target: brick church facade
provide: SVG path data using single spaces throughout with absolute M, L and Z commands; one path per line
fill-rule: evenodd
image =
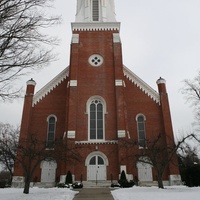
M 54 183 L 57 177 L 63 181 L 67 172 L 71 172 L 75 181 L 99 181 L 118 180 L 122 170 L 125 170 L 128 180 L 133 180 L 135 176 L 142 182 L 151 182 L 156 181 L 155 171 L 153 166 L 135 161 L 129 157 L 139 153 L 144 148 L 148 148 L 145 142 L 152 138 L 156 138 L 159 133 L 163 133 L 162 138 L 166 146 L 173 142 L 173 132 L 165 80 L 161 78 L 157 80 L 158 93 L 126 67 L 122 63 L 122 50 L 120 37 L 119 33 L 120 29 L 120 23 L 116 22 L 114 8 L 114 0 L 77 0 L 77 8 L 76 19 L 72 26 L 72 36 L 70 60 L 69 66 L 65 69 L 36 93 L 34 91 L 36 82 L 33 80 L 28 80 L 23 111 L 20 138 L 26 137 L 30 133 L 37 133 L 41 139 L 46 140 L 47 149 L 56 138 L 63 138 L 63 142 L 69 145 L 76 147 L 79 151 L 80 157 L 80 161 L 68 162 L 56 160 L 51 164 L 47 161 L 42 161 L 35 171 L 34 177 L 38 177 L 38 182 L 43 183 Z M 166 181 L 172 183 L 180 177 L 178 167 L 170 163 L 165 172 L 163 178 Z M 23 182 L 23 171 L 19 166 L 15 166 L 13 182 Z M 121 146 L 125 141 L 135 141 L 137 145 L 132 146 L 127 149 Z

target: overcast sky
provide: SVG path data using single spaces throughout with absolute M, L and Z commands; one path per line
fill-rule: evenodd
M 160 76 L 167 80 L 167 89 L 169 97 L 174 130 L 176 134 L 183 132 L 188 132 L 192 130 L 193 115 L 193 110 L 190 105 L 185 103 L 184 97 L 179 90 L 183 85 L 183 80 L 187 78 L 192 79 L 200 69 L 200 0 L 115 0 L 116 14 L 117 21 L 121 22 L 121 29 L 120 33 L 122 42 L 123 54 L 123 63 L 153 88 L 157 90 L 156 81 Z M 61 39 L 61 43 L 55 50 L 59 55 L 59 60 L 53 63 L 38 73 L 33 73 L 23 78 L 19 84 L 25 88 L 26 86 L 26 81 L 32 78 L 37 82 L 36 91 L 40 89 L 66 67 L 68 66 L 69 62 L 71 35 L 71 22 L 75 21 L 76 5 L 76 0 L 55 0 L 55 10 L 50 12 L 62 15 L 62 25 L 48 31 L 57 36 Z M 10 123 L 15 125 L 20 124 L 23 105 L 23 100 L 18 100 L 11 103 L 1 103 L 0 108 L 0 121 Z

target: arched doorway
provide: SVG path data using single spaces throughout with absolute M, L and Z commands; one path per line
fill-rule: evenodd
M 90 181 L 98 181 L 107 180 L 107 168 L 108 162 L 107 158 L 104 153 L 98 152 L 94 152 L 90 154 L 89 154 L 86 160 L 87 172 L 87 180 Z
M 56 171 L 57 165 L 56 161 L 42 161 L 41 164 L 41 182 L 44 183 L 54 183 L 55 181 Z

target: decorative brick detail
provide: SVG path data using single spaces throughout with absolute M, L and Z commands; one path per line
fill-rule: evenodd
M 113 33 L 113 43 L 121 43 L 121 41 L 119 33 Z
M 67 137 L 71 139 L 75 139 L 75 137 L 76 131 L 68 131 L 68 136 Z
M 70 80 L 70 86 L 72 87 L 76 87 L 77 85 L 77 80 Z
M 123 86 L 123 80 L 115 80 L 115 86 Z
M 79 43 L 79 34 L 73 34 L 72 37 L 72 43 L 77 44 Z
M 126 137 L 126 131 L 124 130 L 118 130 L 118 138 L 122 138 Z

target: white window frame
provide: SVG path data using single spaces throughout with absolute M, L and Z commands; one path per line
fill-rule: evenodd
M 145 141 L 145 145 L 146 146 L 141 146 L 140 143 L 139 126 L 138 125 L 138 119 L 141 115 L 144 119 L 144 133 L 145 139 L 146 141 L 146 118 L 144 114 L 141 113 L 136 116 L 137 127 L 138 141 L 139 148 L 143 149 L 141 148 L 147 148 L 146 143 Z
M 54 117 L 55 118 L 55 122 L 54 133 L 54 140 L 52 141 L 55 141 L 56 128 L 57 118 L 55 115 L 49 115 L 47 118 L 47 135 L 46 144 L 47 148 L 52 148 L 54 147 L 49 147 L 48 142 L 50 141 L 48 140 L 49 134 L 49 121 L 51 117 Z
M 88 141 L 98 142 L 101 141 L 105 141 L 105 114 L 107 114 L 106 109 L 106 103 L 104 99 L 102 97 L 98 96 L 94 96 L 89 99 L 88 100 L 86 106 L 86 113 L 88 116 Z M 103 106 L 103 139 L 90 139 L 90 106 L 92 101 L 93 101 L 96 100 L 101 101 L 101 102 Z

